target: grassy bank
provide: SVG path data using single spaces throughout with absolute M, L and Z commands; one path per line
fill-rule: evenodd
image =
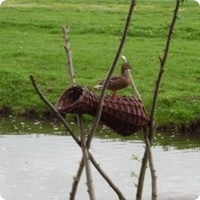
M 55 102 L 59 96 L 69 85 L 69 81 L 66 70 L 66 58 L 63 46 L 62 25 L 69 25 L 71 29 L 70 40 L 77 83 L 92 89 L 99 79 L 105 76 L 114 56 L 122 31 L 128 8 L 129 1 L 121 0 L 98 1 L 82 0 L 73 1 L 51 0 L 47 1 L 27 0 L 10 0 L 4 2 L 0 8 L 0 75 L 0 105 L 1 113 L 10 112 L 15 115 L 32 114 L 40 115 L 47 109 L 35 93 L 29 79 L 29 75 L 33 75 L 37 80 L 42 90 L 51 102 Z M 182 4 L 168 59 L 165 73 L 163 79 L 158 103 L 157 118 L 159 125 L 164 126 L 175 125 L 179 127 L 182 123 L 189 127 L 189 124 L 197 124 L 200 119 L 200 66 L 199 47 L 200 33 L 199 16 L 200 12 L 198 4 L 193 1 Z M 136 70 L 132 72 L 146 107 L 149 111 L 152 100 L 152 95 L 159 65 L 159 55 L 163 53 L 167 30 L 172 16 L 175 1 L 165 1 L 157 0 L 151 1 L 143 0 L 137 2 L 137 4 L 125 46 L 123 52 Z M 129 88 L 119 93 L 125 95 L 132 95 L 132 90 Z M 120 70 L 120 61 L 117 66 L 116 73 Z

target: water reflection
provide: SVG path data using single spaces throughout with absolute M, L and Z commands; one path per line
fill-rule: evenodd
M 35 119 L 29 120 L 22 118 L 13 117 L 12 115 L 7 118 L 0 118 L 0 135 L 7 134 L 20 135 L 36 133 L 38 134 L 42 133 L 46 134 L 59 135 L 68 135 L 68 133 L 62 124 L 55 120 L 56 119 L 50 120 L 40 120 Z M 175 132 L 164 132 L 160 133 L 156 133 L 154 141 L 157 146 L 163 146 L 163 149 L 166 150 L 172 146 L 176 147 L 178 149 L 185 149 L 199 147 L 200 145 L 200 138 L 199 134 L 191 133 L 185 133 L 183 134 Z M 97 129 L 96 136 L 100 138 L 119 138 L 123 141 L 132 140 L 143 140 L 143 134 L 140 132 L 131 136 L 127 137 L 120 136 L 104 126 L 100 125 Z M 72 121 L 70 124 L 74 132 L 76 133 L 80 132 L 77 129 L 77 124 Z M 91 124 L 85 123 L 86 132 L 89 132 L 91 128 Z
M 68 136 L 59 136 L 35 134 L 29 135 L 2 135 L 0 139 L 0 195 L 4 198 L 8 200 L 24 199 L 29 200 L 35 199 L 40 200 L 57 200 L 68 199 L 68 197 L 73 177 L 77 169 L 81 156 L 81 152 L 73 140 Z M 199 163 L 200 147 L 193 147 L 189 149 L 177 149 L 177 147 L 169 146 L 165 147 L 158 145 L 153 148 L 154 158 L 158 179 L 158 183 L 159 199 L 164 200 L 176 199 L 187 200 L 194 199 L 200 193 L 199 182 L 200 184 Z M 109 176 L 122 191 L 128 199 L 135 199 L 135 185 L 137 182 L 137 176 L 139 171 L 144 148 L 143 142 L 139 140 L 138 141 L 132 140 L 123 141 L 120 139 L 105 139 L 95 138 L 91 147 L 91 151 L 97 161 Z M 102 200 L 118 199 L 116 195 L 93 167 L 93 173 L 97 199 Z M 84 200 L 88 199 L 85 183 L 85 177 L 81 181 L 80 187 L 78 189 L 78 195 L 76 199 Z M 150 175 L 148 171 L 144 191 L 144 199 L 148 200 L 150 195 L 151 189 Z

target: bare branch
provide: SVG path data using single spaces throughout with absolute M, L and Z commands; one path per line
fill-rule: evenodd
M 180 3 L 180 0 L 176 0 L 176 4 L 174 12 L 171 23 L 168 33 L 168 34 L 165 47 L 164 54 L 163 56 L 159 58 L 160 62 L 160 68 L 156 82 L 153 98 L 152 109 L 151 108 L 150 123 L 150 131 L 149 135 L 150 143 L 154 142 L 153 141 L 154 133 L 154 125 L 155 111 L 156 111 L 158 95 L 161 82 L 163 72 L 164 72 L 166 62 L 168 55 L 169 49 L 171 42 L 172 37 L 174 28 L 175 27 L 175 23 L 178 16 L 178 12 Z
M 146 171 L 148 158 L 147 149 L 146 147 L 145 149 L 141 165 L 140 170 L 138 181 L 137 188 L 136 196 L 136 200 L 142 200 L 142 197 L 144 182 Z
M 149 140 L 148 133 L 146 128 L 144 128 L 144 135 L 146 147 L 146 149 L 149 161 L 149 166 L 151 174 L 152 186 L 152 200 L 156 200 L 157 198 L 157 183 L 156 185 L 157 181 L 156 183 L 157 180 L 156 171 L 154 167 L 153 156 L 151 149 L 151 145 Z
M 84 168 L 84 159 L 83 156 L 79 165 L 79 167 L 77 171 L 76 176 L 74 178 L 73 185 L 72 183 L 72 188 L 70 194 L 69 200 L 75 200 L 75 198 L 77 190 L 78 185 Z
M 155 172 L 153 161 L 152 153 L 151 150 L 151 146 L 153 143 L 154 134 L 155 130 L 155 123 L 154 119 L 157 105 L 157 102 L 162 76 L 164 72 L 166 60 L 167 60 L 169 49 L 171 42 L 172 37 L 179 8 L 180 2 L 180 0 L 176 0 L 176 4 L 170 27 L 169 29 L 165 47 L 164 54 L 162 57 L 159 57 L 160 64 L 160 68 L 158 74 L 154 91 L 152 107 L 150 117 L 150 122 L 149 133 L 147 136 L 147 131 L 144 129 L 145 140 L 146 146 L 143 158 L 143 162 L 141 166 L 141 169 L 138 184 L 137 196 L 137 200 L 141 200 L 142 198 L 142 194 L 144 178 L 145 173 L 147 164 L 147 160 L 149 159 L 149 163 L 152 180 L 152 200 L 156 200 L 157 198 L 157 178 Z
M 79 146 L 80 146 L 80 141 L 74 134 L 71 128 L 70 127 L 70 126 L 61 115 L 57 110 L 47 99 L 42 93 L 38 87 L 35 80 L 33 76 L 30 76 L 31 81 L 34 88 L 41 99 L 41 100 L 45 102 L 45 103 L 56 115 L 61 121 L 65 127 L 68 131 L 69 133 Z
M 57 117 L 59 119 L 60 119 L 63 124 L 69 132 L 73 139 L 75 140 L 79 147 L 81 147 L 81 143 L 79 139 L 75 136 L 65 120 L 55 108 L 46 98 L 42 93 L 38 87 L 35 80 L 34 80 L 33 76 L 30 76 L 30 78 L 35 89 L 37 93 L 40 97 L 43 102 L 50 108 Z M 79 166 L 79 171 L 78 169 L 77 175 L 75 178 L 73 185 L 74 185 L 73 188 L 70 193 L 70 200 L 74 200 L 75 199 L 75 195 L 77 188 L 82 172 L 84 168 L 84 161 L 82 157 L 81 163 Z M 125 196 L 124 198 L 123 195 L 110 179 L 107 177 L 103 176 L 108 183 L 114 190 L 121 199 L 125 200 Z M 89 156 L 92 163 L 95 167 L 101 173 L 99 174 L 104 174 L 103 170 L 102 170 L 93 157 L 91 153 L 89 153 Z
M 90 199 L 91 200 L 95 200 L 94 185 L 93 187 L 92 173 L 90 164 L 90 160 L 88 154 L 88 149 L 86 145 L 86 138 L 84 128 L 83 120 L 83 116 L 81 115 L 77 115 L 77 117 L 79 128 L 81 139 L 81 147 L 83 155 L 82 160 L 85 162 L 81 162 L 80 165 L 80 166 L 77 172 L 78 177 L 75 178 L 74 181 L 72 189 L 70 193 L 70 198 L 73 197 L 75 197 L 77 187 L 85 165 L 86 167 L 86 176 L 87 182 L 88 192 Z M 64 47 L 66 52 L 67 58 L 67 68 L 70 79 L 70 84 L 71 86 L 75 86 L 76 82 L 75 78 L 73 65 L 71 51 L 69 40 L 69 28 L 63 27 L 64 39 Z
M 131 86 L 134 92 L 136 97 L 141 100 L 141 96 L 138 90 L 137 91 L 136 83 L 135 85 L 134 80 L 130 71 L 131 70 L 128 70 L 129 74 L 129 75 L 131 78 Z
M 83 117 L 79 115 L 78 117 L 79 127 L 81 138 L 81 147 L 83 155 L 83 157 L 85 168 L 87 182 L 88 192 L 90 199 L 90 200 L 94 200 L 96 199 L 95 196 L 93 182 L 92 177 L 92 173 L 91 168 L 89 155 L 87 146 L 86 145 L 86 138 L 85 134 L 83 121 Z
M 130 69 L 128 69 L 129 76 L 131 81 L 131 84 L 130 84 L 136 97 L 141 100 L 141 97 L 138 90 L 137 91 L 136 83 L 135 85 L 134 80 L 131 73 Z M 122 57 L 124 63 L 128 63 L 127 59 L 123 54 Z
M 100 96 L 95 119 L 93 123 L 93 125 L 91 129 L 90 134 L 88 138 L 87 143 L 88 148 L 89 148 L 94 134 L 99 123 L 99 122 L 101 115 L 103 101 L 106 88 L 108 84 L 108 82 L 111 76 L 112 75 L 118 60 L 121 52 L 123 48 L 126 38 L 128 30 L 130 24 L 131 18 L 135 5 L 135 0 L 132 0 L 130 4 L 129 10 L 125 25 L 121 40 L 115 56 L 111 66 L 109 70 L 106 78 L 103 85 Z
M 69 40 L 69 28 L 67 27 L 63 27 L 64 43 L 64 47 L 66 52 L 67 58 L 67 65 L 68 63 L 67 67 L 68 65 L 67 69 L 70 79 L 70 84 L 71 86 L 75 86 L 76 83 L 74 71 L 72 59 L 71 50 Z
M 76 82 L 75 78 L 73 65 L 72 58 L 71 50 L 69 40 L 69 28 L 63 26 L 63 32 L 64 42 L 64 46 L 66 54 L 67 65 L 67 69 L 70 79 L 70 85 L 73 86 L 74 86 Z M 70 199 L 75 199 L 76 194 L 78 185 L 85 165 L 85 161 L 87 161 L 87 159 L 83 159 L 87 156 L 84 156 L 84 152 L 86 151 L 81 151 L 83 152 L 83 156 L 80 163 L 75 179 L 74 177 L 74 182 L 73 182 L 70 194 Z M 79 128 L 81 137 L 81 149 L 84 145 L 83 140 L 83 127 L 81 127 L 80 123 L 82 120 L 82 116 L 78 115 L 76 115 L 77 120 L 79 124 Z
M 114 185 L 112 181 L 103 171 L 99 165 L 95 160 L 91 153 L 89 153 L 90 158 L 94 166 L 102 176 L 107 182 L 113 190 L 117 193 L 119 200 L 126 200 L 126 199 L 120 190 Z

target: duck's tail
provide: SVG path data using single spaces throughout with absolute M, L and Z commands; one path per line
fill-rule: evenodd
M 102 87 L 102 85 L 95 85 L 94 88 L 97 89 L 101 89 Z

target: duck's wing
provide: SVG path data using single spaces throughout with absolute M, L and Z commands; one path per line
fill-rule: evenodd
M 112 90 L 119 90 L 124 88 L 128 86 L 130 83 L 129 79 L 127 79 L 123 76 L 115 76 L 111 77 L 108 83 L 107 89 Z M 105 79 L 104 79 L 100 81 L 98 85 L 94 86 L 94 88 L 102 88 L 102 87 L 104 83 Z
M 128 86 L 129 85 L 129 81 L 127 80 L 122 76 L 114 76 L 116 77 L 112 77 L 109 81 L 107 88 L 107 89 L 114 90 L 119 90 L 124 88 Z

